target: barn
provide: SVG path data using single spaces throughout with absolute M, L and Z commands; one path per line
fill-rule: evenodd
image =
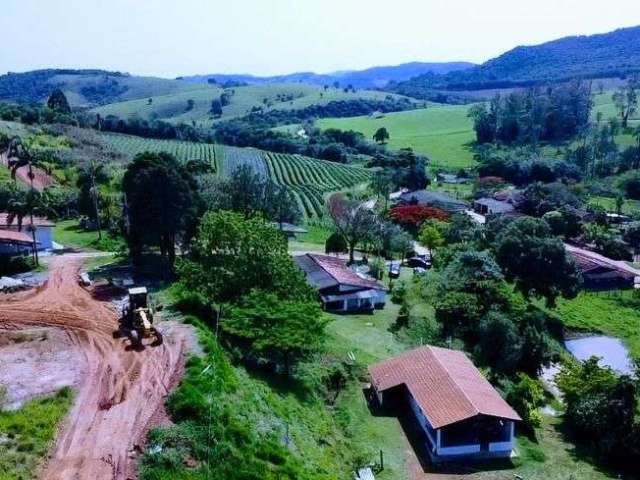
M 573 257 L 582 274 L 584 288 L 588 290 L 600 290 L 600 291 L 621 289 L 640 288 L 640 270 L 634 268 L 623 261 L 617 261 L 591 251 L 570 245 L 565 244 L 565 248 Z
M 432 461 L 439 462 L 453 460 L 510 457 L 513 451 L 515 423 L 522 420 L 482 375 L 463 352 L 431 346 L 425 346 L 404 353 L 385 361 L 369 366 L 374 401 L 380 408 L 393 411 L 398 415 L 407 413 L 423 434 L 423 441 Z

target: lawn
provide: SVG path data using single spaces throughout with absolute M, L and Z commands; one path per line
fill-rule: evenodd
M 66 247 L 113 252 L 119 251 L 124 245 L 123 239 L 113 236 L 106 232 L 102 232 L 102 239 L 98 240 L 98 233 L 95 231 L 87 231 L 79 227 L 77 220 L 64 220 L 56 223 L 53 234 L 54 241 Z
M 431 168 L 440 168 L 452 171 L 462 168 L 467 168 L 475 164 L 470 144 L 475 140 L 475 136 L 471 119 L 467 117 L 469 105 L 440 105 L 410 111 L 390 113 L 381 118 L 375 118 L 366 116 L 347 118 L 337 118 L 318 120 L 317 125 L 321 128 L 336 128 L 344 130 L 354 130 L 362 132 L 367 138 L 371 138 L 378 128 L 385 127 L 390 133 L 389 148 L 396 149 L 411 147 L 418 153 L 426 155 L 431 159 Z
M 51 397 L 34 400 L 26 404 L 20 409 L 16 411 L 0 411 L 0 480 L 30 480 L 35 478 L 35 472 L 40 462 L 44 459 L 52 444 L 57 430 L 57 426 L 71 407 L 73 395 L 70 389 L 66 388 Z
M 573 300 L 560 299 L 555 312 L 569 329 L 602 333 L 620 338 L 628 347 L 633 357 L 640 359 L 640 300 L 634 298 L 634 291 L 622 291 L 618 292 L 581 293 Z
M 592 196 L 589 200 L 589 204 L 596 206 L 600 206 L 604 208 L 607 212 L 616 212 L 616 200 L 615 198 L 599 196 Z M 626 199 L 623 204 L 621 210 L 623 214 L 632 214 L 638 212 L 640 209 L 640 201 L 628 199 Z

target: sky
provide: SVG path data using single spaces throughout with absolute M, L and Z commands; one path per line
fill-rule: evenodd
M 211 73 L 246 73 L 269 75 L 305 71 L 321 73 L 414 61 L 470 61 L 480 63 L 519 45 L 531 45 L 569 35 L 601 33 L 627 26 L 640 25 L 640 1 L 627 0 L 451 0 L 38 0 L 0 0 L 0 73 L 26 71 L 39 68 L 100 68 L 137 74 L 167 77 Z

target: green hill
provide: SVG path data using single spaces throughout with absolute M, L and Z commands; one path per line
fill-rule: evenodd
M 55 88 L 61 88 L 65 93 L 72 107 L 83 107 L 99 105 L 113 102 L 144 98 L 201 89 L 204 85 L 196 85 L 181 81 L 152 77 L 134 76 L 118 72 L 111 72 L 100 70 L 72 70 L 50 69 L 19 73 L 11 73 L 0 76 L 0 99 L 26 103 L 43 103 Z
M 391 85 L 386 89 L 394 92 L 419 98 L 433 99 L 433 90 L 474 90 L 543 84 L 552 81 L 561 81 L 576 78 L 614 78 L 640 72 L 640 27 L 633 27 L 596 35 L 567 37 L 534 46 L 519 46 L 479 66 L 464 70 L 440 75 L 428 73 L 409 80 Z
M 223 90 L 216 85 L 202 84 L 192 84 L 193 89 L 152 98 L 151 104 L 147 98 L 138 100 L 114 103 L 96 108 L 92 111 L 103 116 L 112 115 L 124 118 L 135 116 L 148 120 L 158 119 L 176 123 L 184 122 L 189 123 L 195 122 L 201 126 L 208 126 L 218 119 L 214 119 L 210 112 L 212 100 L 219 97 L 223 91 L 228 93 L 229 104 L 222 108 L 223 113 L 219 120 L 226 120 L 246 115 L 254 108 L 261 108 L 265 111 L 301 109 L 313 105 L 323 105 L 332 101 L 362 99 L 373 100 L 383 100 L 390 94 L 386 92 L 362 90 L 346 92 L 342 89 L 330 88 L 326 90 L 322 87 L 295 83 L 286 84 L 267 84 L 236 87 Z M 193 108 L 187 109 L 188 100 L 193 100 Z
M 146 151 L 158 152 L 163 151 L 169 152 L 181 160 L 204 159 L 210 162 L 215 173 L 223 177 L 230 174 L 241 165 L 249 165 L 257 172 L 270 178 L 276 183 L 290 188 L 299 203 L 306 218 L 323 216 L 325 199 L 329 193 L 353 187 L 366 182 L 370 179 L 371 173 L 367 169 L 296 155 L 271 153 L 251 148 L 241 148 L 210 144 L 168 140 L 158 140 L 120 134 L 102 133 L 102 137 L 106 143 L 119 153 L 131 158 L 137 154 Z
M 430 158 L 432 166 L 452 170 L 471 166 L 474 162 L 472 153 L 469 144 L 475 140 L 475 136 L 472 126 L 472 121 L 466 116 L 469 106 L 459 105 L 444 105 L 409 111 L 389 113 L 379 118 L 368 116 L 345 118 L 335 118 L 318 120 L 316 125 L 322 128 L 337 128 L 343 130 L 355 130 L 363 133 L 367 138 L 371 138 L 378 128 L 385 127 L 390 133 L 389 148 L 396 149 L 410 147 L 416 152 L 426 155 Z

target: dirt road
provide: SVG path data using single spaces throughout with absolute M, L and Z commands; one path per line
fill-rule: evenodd
M 77 258 L 70 259 L 61 257 L 53 261 L 49 280 L 43 287 L 30 293 L 18 294 L 0 302 L 0 328 L 13 330 L 41 326 L 59 328 L 67 334 L 84 361 L 81 378 L 74 405 L 58 436 L 54 450 L 40 477 L 45 480 L 66 480 L 103 479 L 123 480 L 136 477 L 135 464 L 135 450 L 143 445 L 147 430 L 166 418 L 163 405 L 166 395 L 177 383 L 182 374 L 188 331 L 177 327 L 165 336 L 165 342 L 161 347 L 147 348 L 141 352 L 124 350 L 125 340 L 113 340 L 112 333 L 117 325 L 117 313 L 110 304 L 93 299 L 91 295 L 77 284 L 77 276 L 82 260 Z

